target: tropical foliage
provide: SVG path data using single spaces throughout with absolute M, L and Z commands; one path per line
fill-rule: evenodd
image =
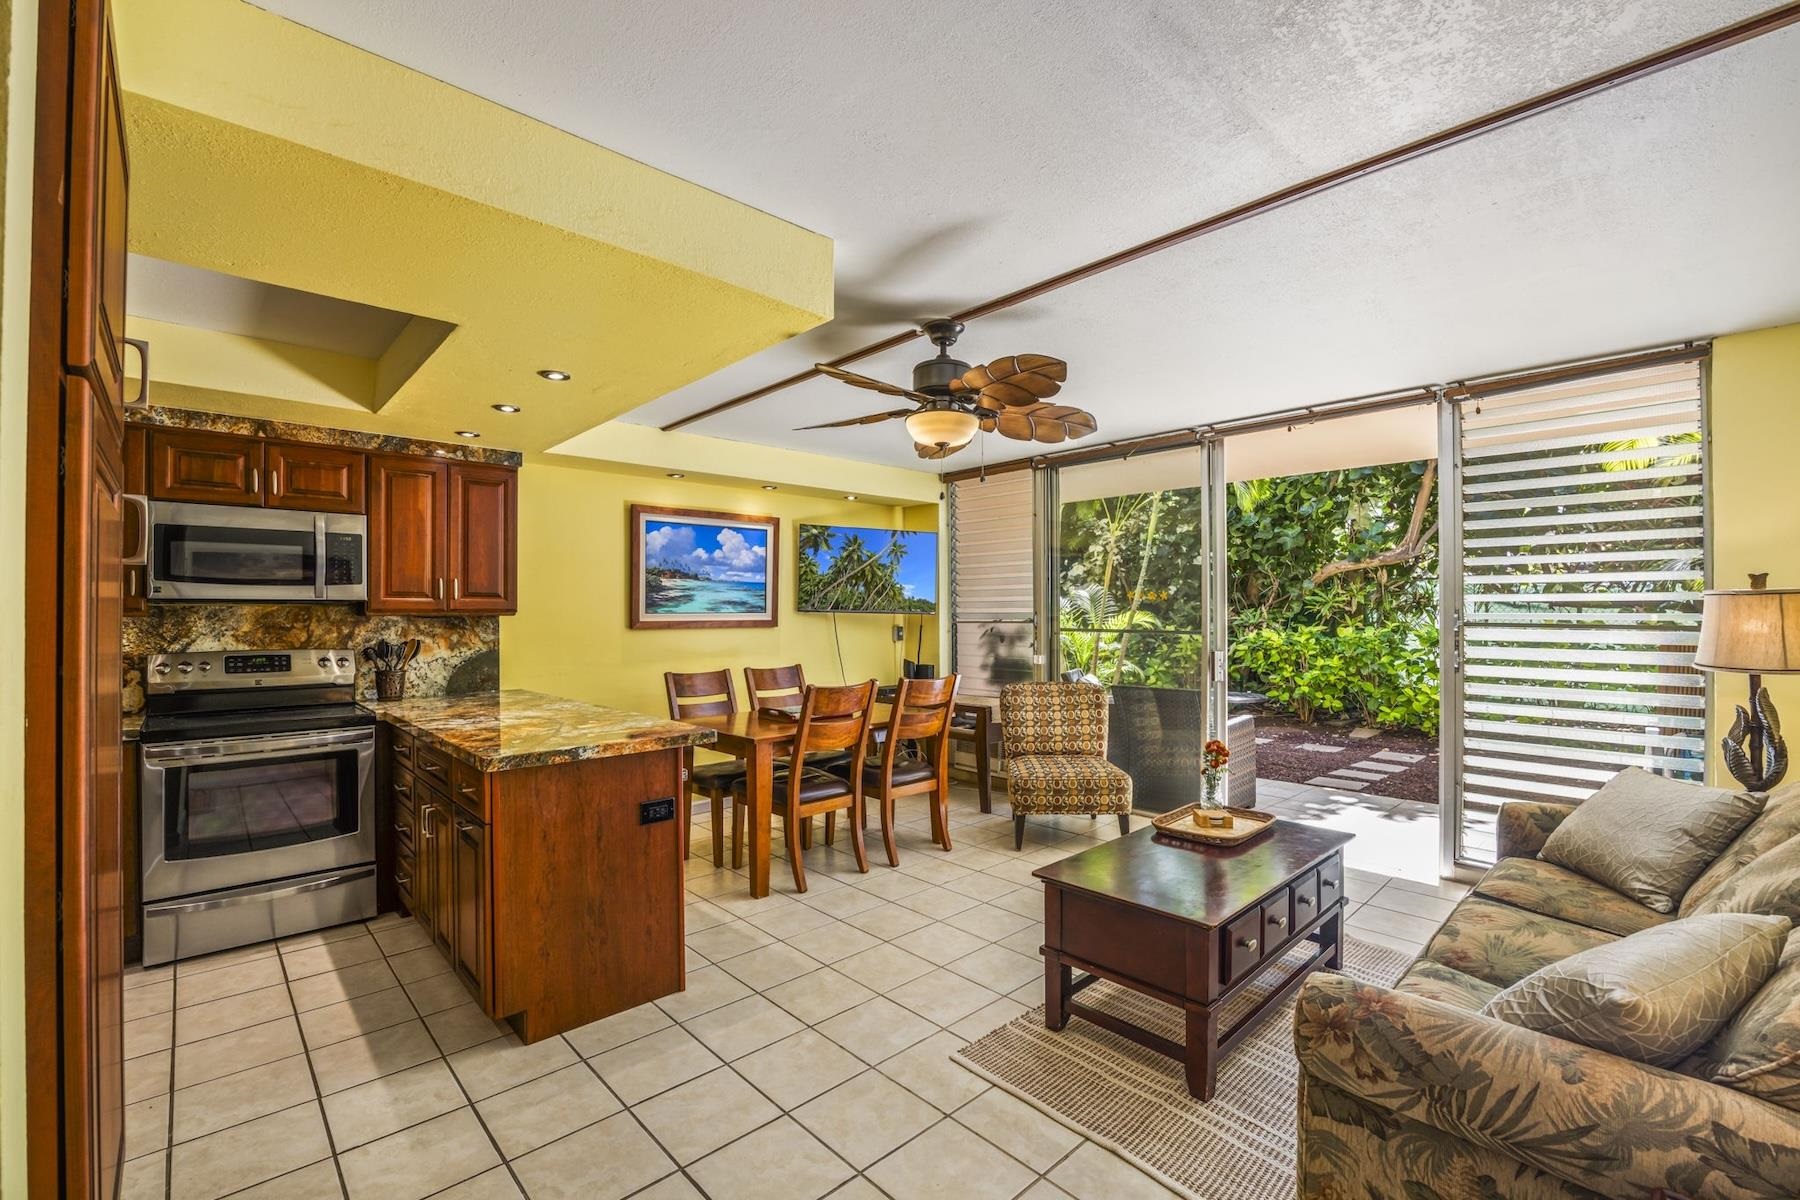
M 1230 488 L 1226 517 L 1230 609 L 1233 615 L 1232 686 L 1263 692 L 1305 720 L 1343 716 L 1374 724 L 1434 731 L 1437 724 L 1435 495 L 1433 463 L 1419 462 L 1241 482 Z M 1061 644 L 1063 665 L 1105 682 L 1193 688 L 1202 685 L 1204 591 L 1207 567 L 1201 490 L 1183 488 L 1085 500 L 1062 505 L 1060 524 Z

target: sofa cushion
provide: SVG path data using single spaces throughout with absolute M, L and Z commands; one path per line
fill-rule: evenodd
M 1712 893 L 1764 854 L 1800 835 L 1800 780 L 1779 788 L 1770 793 L 1761 813 L 1714 861 L 1684 895 L 1679 915 L 1692 915 Z
M 1460 903 L 1429 944 L 1424 958 L 1503 988 L 1543 967 L 1577 952 L 1618 940 L 1613 935 L 1473 895 Z
M 1508 858 L 1498 863 L 1475 885 L 1474 893 L 1543 915 L 1559 918 L 1622 937 L 1667 922 L 1671 918 L 1564 867 L 1538 859 Z
M 1073 814 L 1130 813 L 1132 805 L 1132 777 L 1103 757 L 1075 755 L 1032 755 L 1010 757 L 1007 763 L 1008 799 L 1014 814 L 1068 813 Z
M 1499 987 L 1428 959 L 1421 959 L 1413 964 L 1395 986 L 1397 990 L 1461 1008 L 1476 1013 L 1500 991 Z
M 1662 913 L 1673 913 L 1686 890 L 1762 810 L 1763 795 L 1715 789 L 1659 776 L 1635 767 L 1620 772 L 1587 799 L 1550 834 L 1538 857 L 1593 879 Z
M 1791 935 L 1778 969 L 1701 1053 L 1680 1068 L 1684 1073 L 1760 1097 L 1786 1108 L 1800 1110 L 1800 935 Z
M 1718 913 L 1743 913 L 1784 916 L 1800 925 L 1800 837 L 1781 844 L 1757 857 L 1713 890 L 1691 909 L 1691 916 Z
M 1531 974 L 1493 997 L 1482 1009 L 1483 1015 L 1653 1065 L 1673 1066 L 1713 1039 L 1776 970 L 1791 927 L 1787 918 L 1742 914 L 1716 914 L 1677 920 L 1574 955 Z

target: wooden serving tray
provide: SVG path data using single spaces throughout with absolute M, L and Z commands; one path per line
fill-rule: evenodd
M 1243 843 L 1267 831 L 1277 819 L 1274 814 L 1251 809 L 1227 807 L 1223 810 L 1234 818 L 1232 827 L 1220 829 L 1202 827 L 1194 822 L 1193 815 L 1204 805 L 1192 804 L 1153 818 L 1152 824 L 1159 832 L 1175 838 L 1211 845 L 1232 846 Z

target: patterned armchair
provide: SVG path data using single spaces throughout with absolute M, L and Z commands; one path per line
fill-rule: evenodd
M 1104 689 L 1092 683 L 1032 682 L 1006 685 L 1001 694 L 1001 713 L 1009 795 L 1015 822 L 1015 848 L 1022 848 L 1026 815 L 1078 815 L 1117 814 L 1122 832 L 1128 832 L 1132 798 L 1131 777 L 1106 759 L 1107 705 Z

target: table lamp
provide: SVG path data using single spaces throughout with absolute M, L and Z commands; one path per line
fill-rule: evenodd
M 1754 573 L 1748 590 L 1707 590 L 1703 596 L 1702 621 L 1695 666 L 1704 670 L 1749 673 L 1749 707 L 1737 706 L 1733 725 L 1720 744 L 1729 772 L 1749 791 L 1768 791 L 1784 776 L 1788 757 L 1777 714 L 1760 677 L 1765 674 L 1800 673 L 1800 590 L 1766 588 L 1767 573 Z

